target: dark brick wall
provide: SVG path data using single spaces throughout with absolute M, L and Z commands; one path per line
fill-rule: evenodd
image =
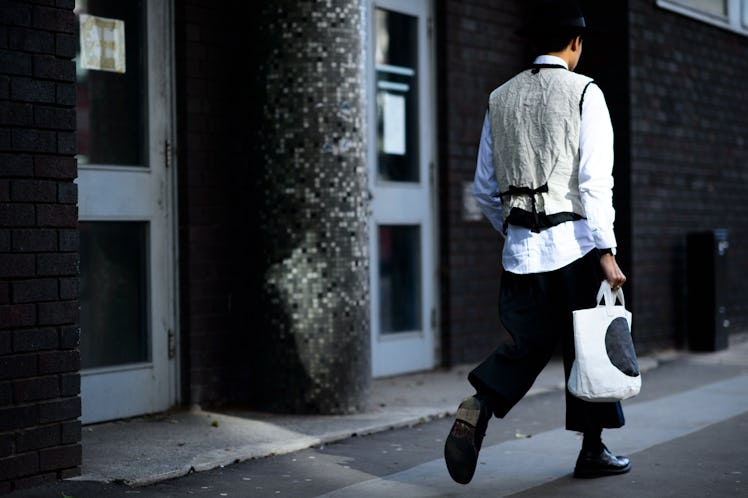
M 632 280 L 632 261 L 631 202 L 632 192 L 630 182 L 630 121 L 629 50 L 628 2 L 624 0 L 606 3 L 593 0 L 581 0 L 581 4 L 587 23 L 593 30 L 585 37 L 581 59 L 576 71 L 592 77 L 603 92 L 610 115 L 614 133 L 614 164 L 613 173 L 614 179 L 613 202 L 616 213 L 615 230 L 618 247 L 616 259 L 620 267 L 629 280 L 629 284 L 625 288 L 626 305 L 631 309 L 635 304 L 637 298 Z M 636 333 L 637 343 L 639 338 L 637 329 Z
M 657 7 L 654 1 L 630 0 L 631 168 L 633 256 L 631 281 L 636 297 L 634 312 L 636 334 L 649 346 L 684 345 L 686 290 L 686 235 L 691 231 L 725 228 L 729 229 L 730 245 L 728 252 L 728 314 L 732 331 L 744 331 L 748 323 L 748 283 L 742 277 L 742 268 L 748 255 L 748 120 L 748 93 L 744 90 L 748 75 L 748 38 Z
M 484 217 L 479 221 L 463 221 L 463 185 L 473 179 L 482 124 L 490 92 L 528 64 L 528 58 L 514 34 L 520 15 L 521 1 L 495 2 L 487 0 L 442 0 L 437 3 L 437 16 L 439 123 L 440 271 L 442 347 L 444 364 L 455 364 L 480 360 L 500 342 L 509 338 L 498 321 L 498 293 L 501 270 L 500 252 L 502 248 L 500 238 Z
M 245 37 L 248 30 L 241 2 L 217 3 L 206 0 L 189 0 L 176 3 L 176 16 L 178 117 L 179 219 L 182 398 L 184 402 L 210 404 L 247 396 L 246 336 L 252 321 L 247 311 L 249 279 L 247 265 L 252 262 L 248 242 L 252 235 L 251 210 L 248 206 L 250 165 L 245 153 L 248 118 L 244 110 L 248 89 L 240 68 L 248 59 Z
M 739 90 L 748 64 L 740 59 L 747 39 L 657 8 L 653 1 L 618 2 L 610 13 L 590 1 L 583 2 L 590 21 L 603 27 L 597 39 L 589 38 L 579 70 L 595 78 L 605 92 L 616 132 L 616 229 L 622 251 L 619 261 L 629 277 L 627 297 L 635 314 L 637 341 L 642 350 L 681 344 L 684 329 L 685 277 L 685 238 L 687 231 L 721 226 L 730 229 L 730 262 L 741 261 L 745 236 L 744 180 L 746 99 Z M 245 6 L 231 3 L 231 16 L 205 0 L 177 1 L 180 250 L 183 394 L 185 402 L 209 403 L 246 397 L 251 390 L 246 365 L 253 332 L 252 308 L 239 303 L 251 303 L 255 283 L 252 264 L 253 182 L 254 161 L 244 144 L 252 128 L 253 96 L 236 76 L 236 53 L 251 53 L 251 30 L 240 24 Z M 497 314 L 501 241 L 486 221 L 463 221 L 463 186 L 472 180 L 482 118 L 490 91 L 526 65 L 530 58 L 513 34 L 524 2 L 438 0 L 436 17 L 439 115 L 440 274 L 443 364 L 477 361 L 506 337 Z M 742 297 L 747 291 L 734 271 L 730 278 L 729 314 L 733 329 L 744 328 L 748 319 Z M 0 81 L 0 95 L 11 92 L 9 83 Z M 39 144 L 50 139 L 43 134 L 32 143 Z M 41 86 L 38 94 L 49 96 L 49 89 Z M 1 132 L 0 145 L 11 139 Z M 0 186 L 0 197 L 11 189 Z
M 79 345 L 78 260 L 77 203 L 75 147 L 75 76 L 73 32 L 74 28 L 73 1 L 4 1 L 0 6 L 0 493 L 78 474 L 81 463 Z
M 473 179 L 482 122 L 490 91 L 531 63 L 532 55 L 514 33 L 521 21 L 526 2 L 456 1 L 444 0 L 438 3 L 438 32 L 440 120 L 440 221 L 441 295 L 444 364 L 480 361 L 497 343 L 509 339 L 498 320 L 498 294 L 501 272 L 501 240 L 487 220 L 464 221 L 462 215 L 463 185 Z M 630 267 L 629 164 L 629 104 L 627 44 L 626 2 L 603 6 L 594 1 L 582 1 L 588 24 L 598 28 L 594 36 L 588 37 L 578 71 L 594 78 L 605 94 L 615 131 L 615 206 L 617 210 L 616 230 L 621 254 L 618 259 L 625 272 Z M 610 64 L 610 54 L 615 54 L 617 64 Z

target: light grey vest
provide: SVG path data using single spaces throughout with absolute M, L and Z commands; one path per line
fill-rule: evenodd
M 493 160 L 497 182 L 501 189 L 504 223 L 524 226 L 536 232 L 561 223 L 585 217 L 578 184 L 581 110 L 584 93 L 593 79 L 556 66 L 531 69 L 520 73 L 492 92 L 489 99 L 489 115 L 493 148 Z

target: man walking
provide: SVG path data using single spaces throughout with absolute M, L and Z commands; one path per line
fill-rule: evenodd
M 500 318 L 514 343 L 501 346 L 469 373 L 468 380 L 477 393 L 461 402 L 445 446 L 445 459 L 449 473 L 457 483 L 466 484 L 473 478 L 484 433 L 492 415 L 502 419 L 527 392 L 561 341 L 567 381 L 574 356 L 572 310 L 595 307 L 595 296 L 603 278 L 616 290 L 627 280 L 615 261 L 616 240 L 613 228 L 615 214 L 612 203 L 613 131 L 603 93 L 590 78 L 574 73 L 582 51 L 583 36 L 588 32 L 581 8 L 572 0 L 540 0 L 532 11 L 533 18 L 520 30 L 538 55 L 532 66 L 491 92 L 481 135 L 473 192 L 488 220 L 505 237 L 502 259 L 503 268 L 499 304 Z M 576 398 L 566 391 L 566 429 L 583 433 L 583 443 L 574 468 L 574 477 L 590 478 L 629 472 L 631 465 L 628 458 L 613 455 L 602 442 L 602 429 L 623 427 L 625 419 L 619 402 L 592 403 Z

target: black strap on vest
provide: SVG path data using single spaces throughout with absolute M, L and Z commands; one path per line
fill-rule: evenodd
M 538 74 L 539 70 L 543 68 L 555 68 L 568 69 L 564 66 L 559 64 L 533 64 L 532 67 L 532 74 Z
M 527 187 L 523 187 L 509 186 L 508 190 L 504 192 L 500 192 L 498 196 L 503 197 L 509 195 L 527 195 L 532 196 L 534 203 L 534 198 L 535 194 L 540 193 L 544 193 L 549 191 L 548 184 L 546 183 L 534 189 Z
M 545 213 L 531 213 L 515 207 L 516 208 L 512 208 L 503 226 L 504 234 L 509 224 L 529 228 L 532 232 L 537 233 L 544 229 L 550 228 L 565 222 L 579 220 L 585 218 L 574 212 L 562 212 L 549 215 Z
M 549 215 L 545 213 L 540 213 L 537 211 L 535 195 L 541 193 L 545 193 L 549 191 L 548 184 L 546 183 L 537 188 L 510 186 L 507 191 L 499 193 L 499 197 L 503 200 L 505 196 L 524 195 L 530 196 L 531 202 L 531 212 L 526 211 L 519 208 L 512 208 L 503 226 L 504 232 L 506 232 L 507 226 L 511 224 L 528 228 L 535 233 L 539 233 L 542 229 L 549 228 L 568 221 L 574 221 L 584 218 L 578 214 L 573 212 L 562 212 Z
M 530 228 L 534 231 L 539 231 L 540 218 L 536 206 L 536 194 L 549 192 L 548 184 L 546 183 L 537 188 L 523 187 L 519 187 L 510 185 L 507 191 L 499 193 L 499 197 L 503 200 L 505 196 L 512 196 L 525 195 L 530 197 L 532 212 L 530 213 L 532 217 L 530 221 Z M 515 211 L 516 208 L 509 212 Z M 519 211 L 526 212 L 522 210 L 517 210 Z M 509 221 L 507 217 L 507 222 Z
M 580 116 L 582 113 L 583 104 L 586 92 L 589 86 L 595 82 L 594 80 L 590 80 L 585 86 L 582 93 L 580 100 L 579 106 Z

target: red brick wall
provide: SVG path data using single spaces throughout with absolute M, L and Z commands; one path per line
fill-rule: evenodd
M 686 281 L 686 236 L 689 231 L 728 228 L 730 236 L 728 282 L 729 298 L 727 311 L 732 331 L 744 331 L 748 324 L 748 283 L 742 278 L 744 262 L 748 256 L 748 125 L 748 95 L 744 89 L 748 75 L 748 38 L 657 7 L 654 1 L 632 0 L 630 4 L 631 166 L 633 256 L 631 281 L 637 297 L 634 312 L 637 334 L 653 345 L 683 344 L 687 296 Z
M 75 57 L 73 1 L 7 1 L 0 5 L 0 493 L 78 474 L 81 462 L 79 342 L 77 195 L 75 149 Z

